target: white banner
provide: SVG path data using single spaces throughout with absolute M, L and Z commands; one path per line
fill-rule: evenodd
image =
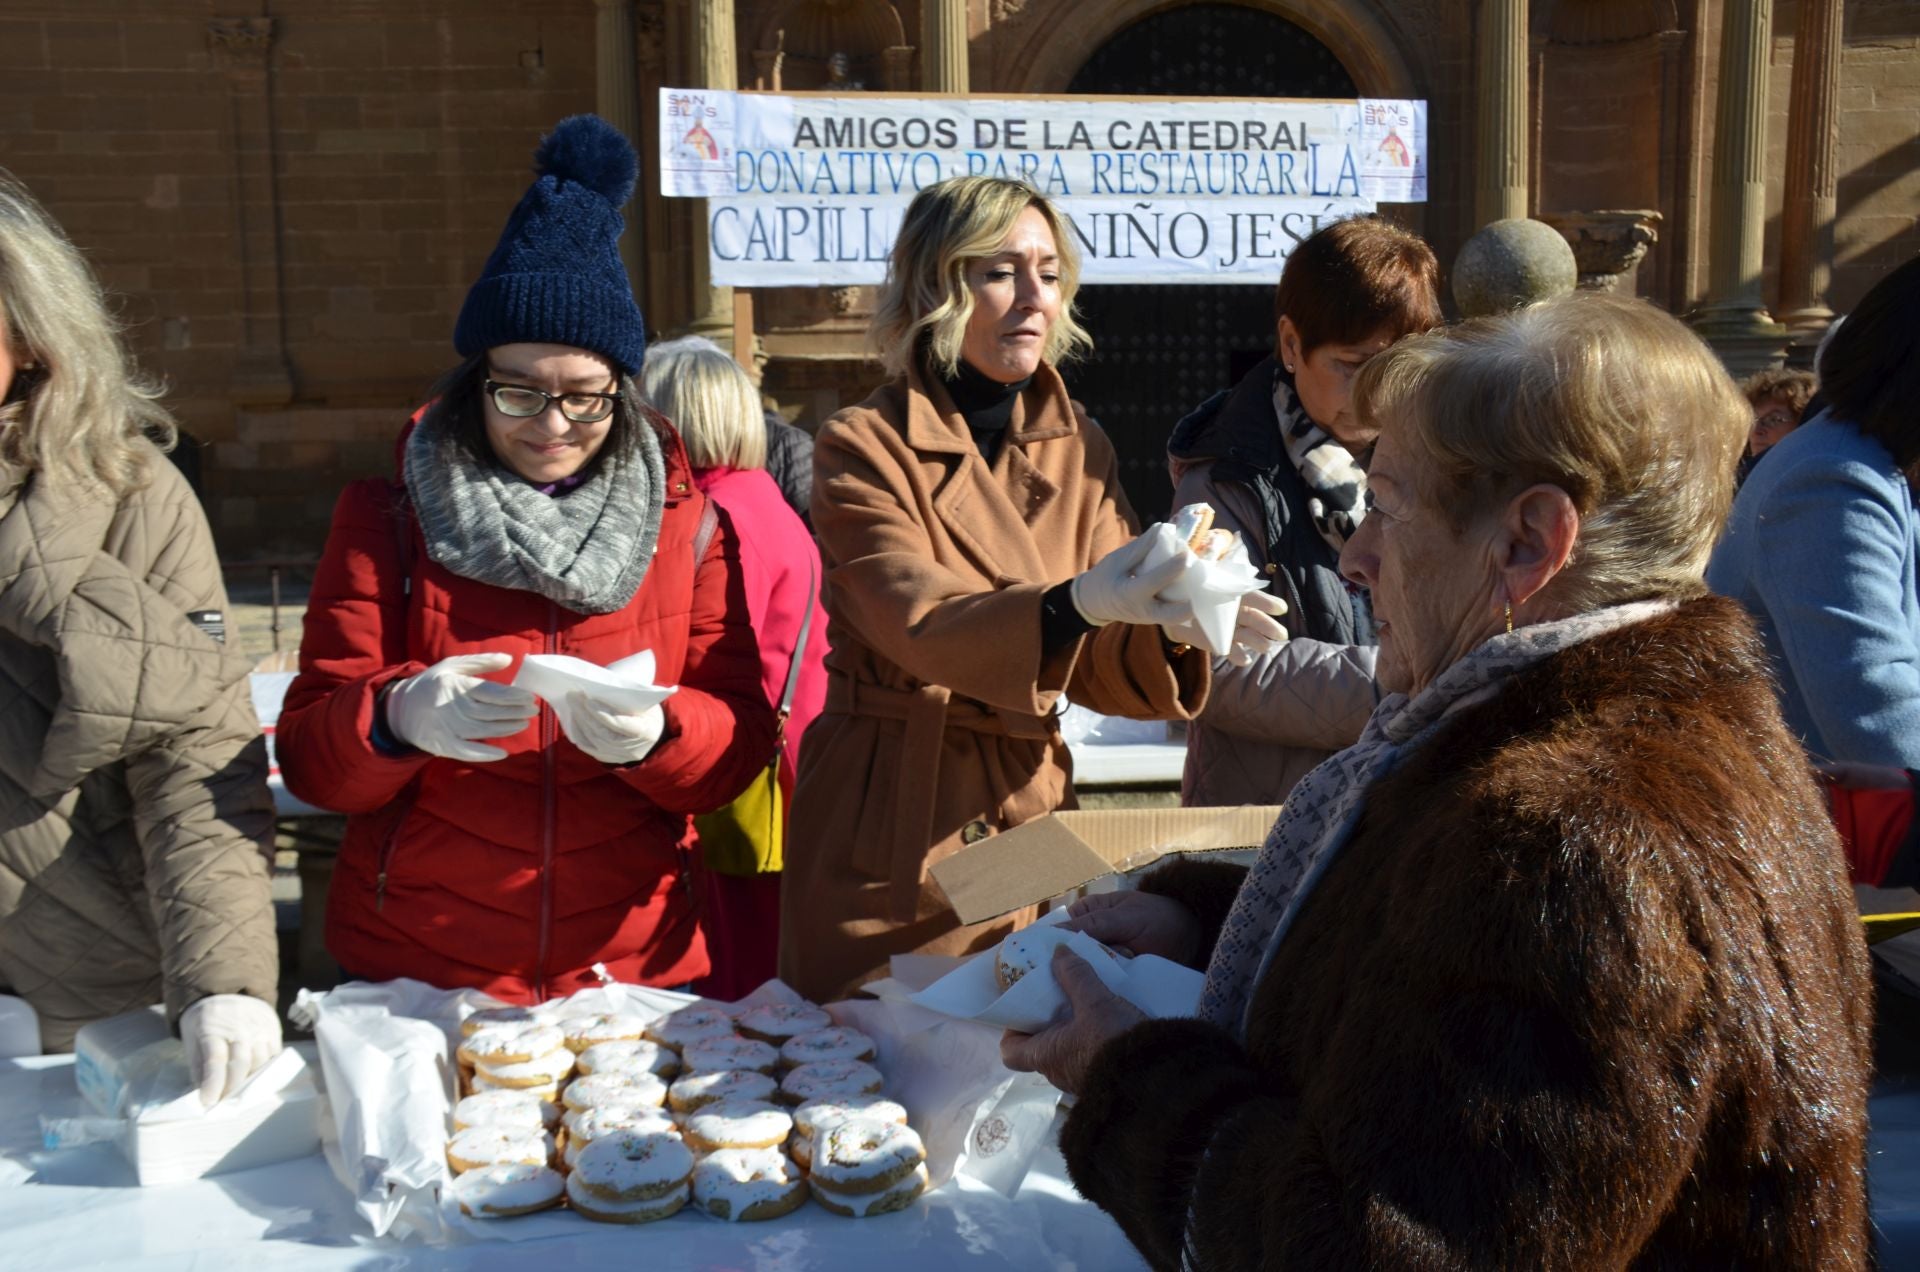
M 919 189 L 952 176 L 984 173 L 1028 180 L 1070 218 L 1088 282 L 1273 282 L 1291 246 L 1328 220 L 1372 210 L 1378 201 L 1424 201 L 1426 181 L 1426 103 L 1414 101 L 922 98 L 873 95 L 827 97 L 661 89 L 659 179 L 663 195 L 707 198 L 713 282 L 734 287 L 877 284 L 906 205 Z

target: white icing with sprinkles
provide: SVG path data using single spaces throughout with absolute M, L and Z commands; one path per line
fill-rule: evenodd
M 779 1053 L 769 1043 L 740 1037 L 725 1036 L 691 1042 L 682 1051 L 682 1058 L 688 1070 L 696 1073 L 735 1070 L 771 1071 L 777 1063 Z
M 663 1134 L 620 1131 L 592 1141 L 579 1154 L 573 1168 L 575 1177 L 593 1194 L 616 1198 L 635 1193 L 649 1193 L 656 1196 L 670 1185 L 684 1182 L 695 1164 L 692 1152 L 677 1138 Z
M 565 1088 L 563 1099 L 569 1109 L 587 1108 L 606 1103 L 659 1106 L 665 1098 L 667 1086 L 663 1080 L 649 1073 L 607 1073 L 603 1072 L 576 1079 Z
M 579 1054 L 577 1066 L 580 1073 L 647 1071 L 667 1078 L 680 1069 L 680 1058 L 670 1049 L 658 1043 L 634 1038 L 596 1043 Z
M 670 1098 L 677 1107 L 690 1107 L 705 1102 L 729 1098 L 768 1100 L 776 1091 L 777 1085 L 773 1077 L 750 1070 L 733 1070 L 714 1073 L 694 1074 L 678 1078 L 670 1087 Z
M 738 1017 L 738 1027 L 744 1031 L 782 1039 L 827 1028 L 832 1024 L 832 1018 L 827 1012 L 810 1004 L 764 1004 L 750 1008 Z
M 690 1136 L 718 1147 L 776 1145 L 790 1133 L 793 1123 L 791 1115 L 785 1110 L 763 1101 L 728 1099 L 706 1105 L 685 1117 L 685 1128 Z
M 836 1026 L 791 1037 L 781 1046 L 780 1055 L 783 1062 L 796 1067 L 803 1064 L 836 1060 L 865 1061 L 875 1054 L 874 1044 L 868 1036 L 854 1029 Z
M 759 1204 L 781 1202 L 806 1187 L 805 1180 L 791 1161 L 777 1149 L 739 1149 L 729 1148 L 710 1154 L 696 1165 L 692 1180 L 693 1196 L 704 1209 L 716 1200 L 728 1202 L 728 1220 L 737 1222 L 746 1210 Z
M 855 1061 L 824 1061 L 799 1066 L 788 1073 L 782 1081 L 781 1090 L 798 1102 L 818 1099 L 877 1093 L 882 1087 L 882 1075 L 871 1065 Z
M 460 1100 L 453 1110 L 455 1130 L 482 1125 L 512 1126 L 527 1129 L 542 1129 L 546 1126 L 545 1113 L 540 1099 L 521 1090 L 501 1089 L 480 1092 Z
M 559 1172 L 543 1165 L 508 1164 L 490 1166 L 466 1172 L 454 1178 L 450 1190 L 451 1197 L 470 1213 L 480 1217 L 490 1212 L 530 1210 L 555 1203 L 563 1190 L 564 1182 Z

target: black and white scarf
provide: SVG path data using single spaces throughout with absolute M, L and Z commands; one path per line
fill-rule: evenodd
M 1273 402 L 1287 454 L 1310 491 L 1309 514 L 1318 532 L 1337 555 L 1365 517 L 1366 476 L 1349 451 L 1309 417 L 1289 383 L 1276 368 Z
M 405 480 L 431 559 L 458 576 L 501 587 L 535 592 L 576 613 L 595 615 L 617 612 L 633 600 L 656 549 L 664 503 L 664 456 L 652 427 L 641 425 L 637 444 L 628 455 L 604 455 L 589 478 L 571 490 L 551 496 L 495 463 L 481 465 L 450 431 L 436 427 L 431 411 L 406 440 Z

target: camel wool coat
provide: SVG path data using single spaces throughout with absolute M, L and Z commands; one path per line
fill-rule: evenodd
M 1369 791 L 1367 806 L 1254 985 L 1244 1040 L 1195 1018 L 1146 1021 L 1107 1043 L 1094 1057 L 1060 1141 L 1076 1187 L 1115 1217 L 1155 1269 L 1521 1269 L 1864 1268 L 1870 1257 L 1865 1158 L 1874 1011 L 1869 962 L 1838 842 L 1802 751 L 1782 723 L 1763 647 L 1735 602 L 1701 596 L 1662 616 L 1577 644 L 1515 674 L 1493 697 L 1464 705 Z M 1143 886 L 1184 903 L 1213 934 L 1224 924 L 1244 871 L 1188 860 L 1155 873 Z
M 1062 694 L 1097 712 L 1143 719 L 1191 719 L 1203 707 L 1210 676 L 1205 651 L 1174 652 L 1156 627 L 1107 625 L 1047 655 L 1041 640 L 1042 596 L 1136 534 L 1110 442 L 1069 397 L 1057 372 L 1043 363 L 1014 408 L 1003 445 L 990 468 L 943 388 L 914 372 L 826 422 L 816 441 L 813 522 L 825 566 L 831 652 L 826 708 L 806 734 L 789 826 L 781 916 L 781 976 L 815 1000 L 837 997 L 885 973 L 891 955 L 907 952 L 959 954 L 987 947 L 1035 916 L 1031 909 L 978 925 L 960 927 L 925 867 L 986 836 L 1074 803 L 1070 756 L 1053 717 Z

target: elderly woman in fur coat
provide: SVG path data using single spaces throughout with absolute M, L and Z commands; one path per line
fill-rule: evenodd
M 1073 923 L 1099 940 L 1206 968 L 1199 1018 L 1144 1021 L 1069 953 L 1055 963 L 1073 1015 L 1040 1034 L 1007 1036 L 1006 1058 L 1080 1094 L 1061 1138 L 1075 1184 L 1116 1218 L 1155 1268 L 1862 1266 L 1870 1255 L 1864 1160 L 1872 1001 L 1868 965 L 1835 837 L 1800 750 L 1782 724 L 1760 643 L 1737 604 L 1705 594 L 1701 571 L 1726 513 L 1750 413 L 1709 352 L 1676 321 L 1640 303 L 1582 294 L 1407 341 L 1364 368 L 1355 395 L 1382 431 L 1370 466 L 1371 513 L 1343 551 L 1342 570 L 1373 593 L 1384 699 L 1358 742 L 1301 781 L 1251 871 L 1188 862 L 1160 871 L 1139 891 L 1080 902 Z

